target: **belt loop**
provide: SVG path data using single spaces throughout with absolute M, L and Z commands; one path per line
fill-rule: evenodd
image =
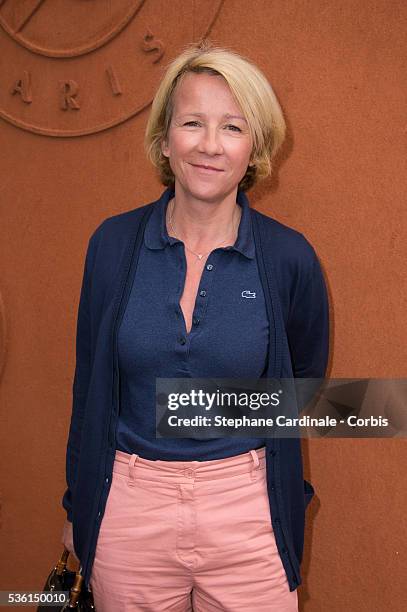
M 128 481 L 129 486 L 135 486 L 135 464 L 139 457 L 138 454 L 132 454 L 132 455 L 129 461 L 129 479 L 130 477 L 129 483 Z
M 255 450 L 253 449 L 249 451 L 251 455 L 253 460 L 253 464 L 254 464 L 251 470 L 251 479 L 256 482 L 259 472 L 259 465 L 260 465 L 258 456 Z

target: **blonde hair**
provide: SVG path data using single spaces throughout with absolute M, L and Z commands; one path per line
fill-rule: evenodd
M 282 111 L 276 96 L 269 82 L 261 70 L 249 60 L 233 51 L 215 46 L 206 39 L 186 47 L 184 51 L 170 63 L 162 79 L 153 101 L 145 132 L 144 145 L 147 157 L 157 169 L 162 184 L 173 187 L 175 180 L 168 158 L 162 153 L 161 142 L 167 138 L 174 106 L 174 91 L 187 73 L 207 73 L 224 77 L 242 112 L 248 122 L 253 144 L 251 162 L 238 187 L 244 191 L 250 189 L 256 182 L 269 176 L 272 170 L 272 162 L 285 138 L 286 126 Z

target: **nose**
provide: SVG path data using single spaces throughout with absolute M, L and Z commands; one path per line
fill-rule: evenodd
M 206 129 L 202 130 L 198 148 L 200 152 L 205 153 L 208 155 L 222 154 L 223 150 L 220 135 L 216 128 L 207 127 Z

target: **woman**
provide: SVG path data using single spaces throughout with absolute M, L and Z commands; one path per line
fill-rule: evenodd
M 170 64 L 154 99 L 146 131 L 147 152 L 167 188 L 157 201 L 106 219 L 93 233 L 87 251 L 78 315 L 77 348 L 72 417 L 67 450 L 67 484 L 62 506 L 68 511 L 63 538 L 68 548 L 77 552 L 86 584 L 92 589 L 97 612 L 144 611 L 296 611 L 303 542 L 305 508 L 314 493 L 310 484 L 303 480 L 300 440 L 267 438 L 168 439 L 155 437 L 155 378 L 199 377 L 231 378 L 324 377 L 328 354 L 328 303 L 325 285 L 315 251 L 302 234 L 250 208 L 245 191 L 270 174 L 272 161 L 285 138 L 285 122 L 274 92 L 260 69 L 234 52 L 203 43 L 189 47 Z

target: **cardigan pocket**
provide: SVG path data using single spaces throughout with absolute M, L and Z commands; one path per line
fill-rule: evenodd
M 306 509 L 313 497 L 315 492 L 313 487 L 310 482 L 304 479 L 304 489 L 305 503 L 305 507 Z

